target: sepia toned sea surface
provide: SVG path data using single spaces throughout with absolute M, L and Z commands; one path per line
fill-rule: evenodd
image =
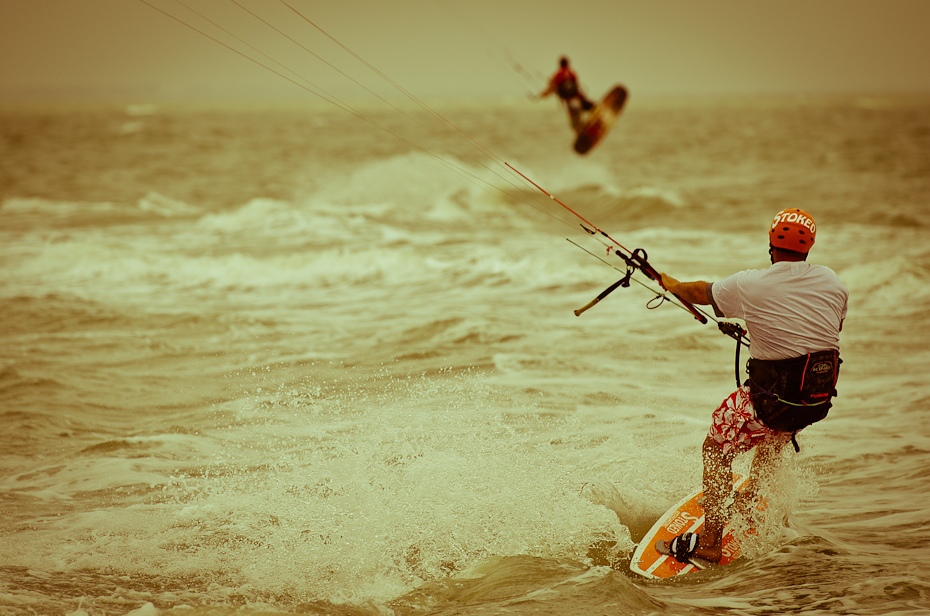
M 337 108 L 108 106 L 4 108 L 0 117 L 0 611 L 3 615 L 499 614 L 924 614 L 930 611 L 930 524 L 927 517 L 930 440 L 930 100 L 874 97 L 637 101 L 636 92 L 607 139 L 585 158 L 572 153 L 567 118 L 553 102 L 346 112 Z M 767 267 L 767 223 L 783 207 L 801 207 L 820 225 L 810 261 L 831 266 L 851 291 L 838 396 L 828 418 L 800 434 L 801 453 L 788 450 L 768 495 L 776 514 L 737 564 L 671 581 L 649 581 L 627 571 L 631 549 L 661 513 L 700 483 L 700 447 L 713 409 L 734 387 L 734 342 L 668 302 L 651 310 L 656 293 L 638 284 L 618 290 L 579 318 L 572 313 L 622 275 L 565 240 L 600 254 L 566 211 L 503 166 L 508 162 L 630 248 L 643 247 L 655 267 L 680 279 L 719 279 L 741 269 Z M 611 568 L 590 560 L 589 545 L 615 540 Z

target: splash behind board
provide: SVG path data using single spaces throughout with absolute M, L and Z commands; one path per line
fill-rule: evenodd
M 623 86 L 617 85 L 605 96 L 601 103 L 597 105 L 577 132 L 577 136 L 573 149 L 580 154 L 586 154 L 602 140 L 622 110 L 628 95 L 627 91 Z

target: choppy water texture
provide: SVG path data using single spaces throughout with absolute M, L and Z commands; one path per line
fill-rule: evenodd
M 930 610 L 928 499 L 930 320 L 930 103 L 873 99 L 639 103 L 635 94 L 607 140 L 585 159 L 572 154 L 566 117 L 552 104 L 438 109 L 462 131 L 452 130 L 425 112 L 372 114 L 380 128 L 342 111 L 124 108 L 6 110 L 0 118 L 0 311 L 0 452 L 0 611 L 4 614 L 251 614 L 288 612 L 362 614 L 921 614 Z M 625 571 L 633 544 L 666 508 L 700 483 L 700 447 L 711 411 L 734 386 L 732 341 L 670 304 L 648 310 L 654 293 L 637 285 L 619 290 L 578 319 L 572 313 L 621 275 L 568 242 L 566 236 L 597 252 L 565 211 L 502 166 L 508 161 L 631 248 L 644 246 L 655 266 L 682 279 L 713 279 L 767 263 L 766 224 L 777 209 L 801 206 L 820 223 L 812 260 L 834 268 L 851 291 L 838 399 L 828 419 L 801 435 L 802 454 L 788 453 L 769 497 L 779 513 L 738 564 L 676 581 L 651 583 Z M 615 568 L 591 565 L 587 547 L 604 538 L 616 540 Z

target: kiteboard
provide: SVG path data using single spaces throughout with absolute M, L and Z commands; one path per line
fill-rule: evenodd
M 579 154 L 585 154 L 598 144 L 606 134 L 622 110 L 627 98 L 628 92 L 623 86 L 617 85 L 607 93 L 601 103 L 597 105 L 577 131 L 577 136 L 573 149 Z
M 674 505 L 658 520 L 640 542 L 632 555 L 630 566 L 631 571 L 649 578 L 660 579 L 669 578 L 701 570 L 714 565 L 725 565 L 741 557 L 741 545 L 744 538 L 757 532 L 752 527 L 746 527 L 736 530 L 729 524 L 725 527 L 722 543 L 722 557 L 719 563 L 711 563 L 699 558 L 693 558 L 687 563 L 682 563 L 669 554 L 668 545 L 674 538 L 685 532 L 699 533 L 703 529 L 704 521 L 704 513 L 700 503 L 703 494 L 703 490 L 699 490 Z M 734 473 L 734 488 L 737 493 L 745 486 L 748 480 Z M 765 500 L 760 498 L 754 505 L 756 512 L 765 512 Z

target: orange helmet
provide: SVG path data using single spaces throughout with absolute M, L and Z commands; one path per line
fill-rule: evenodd
M 775 216 L 770 229 L 770 246 L 791 251 L 807 254 L 815 242 L 816 232 L 816 225 L 812 217 L 802 210 L 795 208 L 790 208 L 781 211 Z

